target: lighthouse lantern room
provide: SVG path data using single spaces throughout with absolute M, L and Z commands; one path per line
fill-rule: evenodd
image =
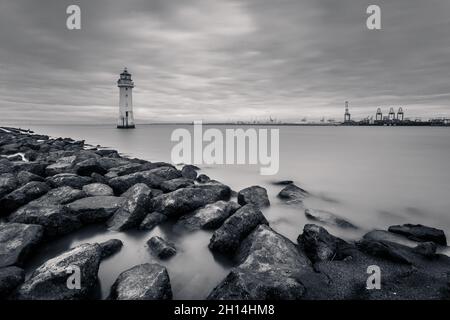
M 131 74 L 127 71 L 126 67 L 120 75 L 120 77 L 117 83 L 120 91 L 119 108 L 119 117 L 118 121 L 117 128 L 135 128 L 133 112 L 132 97 L 132 90 L 134 87 L 134 83 L 131 78 Z

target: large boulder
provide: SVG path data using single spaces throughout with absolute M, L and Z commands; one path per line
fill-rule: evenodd
M 0 268 L 15 265 L 21 266 L 27 257 L 31 252 L 41 241 L 43 234 L 43 229 L 40 225 L 35 225 L 15 223 L 8 223 L 0 225 Z
M 151 252 L 155 255 L 161 259 L 165 259 L 170 257 L 176 254 L 177 251 L 175 246 L 173 243 L 166 240 L 160 237 L 156 236 L 154 236 L 147 241 L 147 244 Z
M 221 226 L 224 221 L 231 215 L 237 211 L 240 207 L 240 205 L 233 201 L 228 202 L 220 200 L 214 203 L 208 204 L 204 207 L 200 208 L 189 214 L 183 216 L 177 221 L 176 226 L 185 228 L 190 230 L 203 229 L 216 229 Z
M 357 244 L 357 250 L 351 250 L 351 256 L 342 260 L 329 260 L 316 262 L 313 268 L 318 271 L 309 278 L 304 278 L 303 282 L 307 288 L 305 299 L 359 300 L 363 299 L 402 300 L 409 299 L 413 300 L 448 299 L 448 278 L 447 274 L 450 269 L 450 258 L 444 255 L 436 254 L 430 259 L 412 248 L 388 241 L 364 239 Z M 381 290 L 366 290 L 368 277 L 372 274 L 377 266 L 381 272 Z
M 81 227 L 81 224 L 77 217 L 72 214 L 65 206 L 66 204 L 85 197 L 85 193 L 83 191 L 69 187 L 62 187 L 51 190 L 43 196 L 18 209 L 8 217 L 9 221 L 22 223 L 37 224 L 44 227 L 44 232 L 46 237 L 53 237 L 69 233 Z
M 76 217 L 84 224 L 89 224 L 94 223 L 103 222 L 107 220 L 122 206 L 126 199 L 122 197 L 108 196 L 96 196 L 80 199 L 68 204 L 67 207 L 72 213 Z
M 447 244 L 446 237 L 443 231 L 435 228 L 425 226 L 418 224 L 419 225 L 407 224 L 402 225 L 398 225 L 389 227 L 387 231 L 405 236 L 410 239 L 415 241 L 426 242 L 430 241 L 440 245 L 446 246 Z
M 260 208 L 265 207 L 270 205 L 270 201 L 269 201 L 266 189 L 262 187 L 258 186 L 252 186 L 239 191 L 238 196 L 238 203 L 241 205 L 252 204 Z
M 184 178 L 177 178 L 171 180 L 165 181 L 161 183 L 160 188 L 162 190 L 165 192 L 171 192 L 181 188 L 190 187 L 188 186 L 193 186 L 194 184 L 193 180 L 188 179 Z
M 57 162 L 50 165 L 45 168 L 45 172 L 47 176 L 51 176 L 62 173 L 66 173 L 71 172 L 76 160 L 76 156 L 67 156 L 69 157 L 65 157 L 59 158 Z
M 45 169 L 48 163 L 44 162 L 38 161 L 31 162 L 33 161 L 27 162 L 19 161 L 21 162 L 14 162 L 14 171 L 17 172 L 23 171 L 27 171 L 40 176 L 45 176 Z
M 349 255 L 345 252 L 350 248 L 350 244 L 346 243 L 345 241 L 330 234 L 322 227 L 312 224 L 306 224 L 303 229 L 303 233 L 299 236 L 297 240 L 305 253 L 312 262 L 331 260 L 342 260 Z
M 378 240 L 372 240 L 364 238 L 357 243 L 359 250 L 375 257 L 393 261 L 394 262 L 406 264 L 413 264 L 411 256 L 411 248 L 395 243 L 388 241 Z
M 145 171 L 138 172 L 113 178 L 109 182 L 110 186 L 114 189 L 116 193 L 120 194 L 124 192 L 134 185 L 138 183 L 143 183 L 152 188 L 158 188 L 162 182 L 173 179 L 182 177 L 180 171 L 172 167 L 159 167 L 154 169 Z
M 158 225 L 168 220 L 168 219 L 167 215 L 159 213 L 160 212 L 152 212 L 148 214 L 147 215 L 141 223 L 139 227 L 139 229 L 144 230 L 151 230 L 153 229 Z
M 13 266 L 10 267 L 0 268 L 0 299 L 4 299 L 8 297 L 13 291 L 19 285 L 24 282 L 25 278 L 25 274 L 23 269 Z
M 168 300 L 172 299 L 172 293 L 170 281 L 168 273 L 165 267 L 157 264 L 150 264 L 146 264 L 138 265 L 121 273 L 111 288 L 111 292 L 109 298 L 113 300 Z
M 20 185 L 24 185 L 30 182 L 34 181 L 38 181 L 43 182 L 44 180 L 44 178 L 40 176 L 27 171 L 20 171 L 17 175 L 17 179 Z
M 14 190 L 19 186 L 19 182 L 13 174 L 9 173 L 5 173 L 0 175 L 0 199 Z
M 152 191 L 147 185 L 140 183 L 133 186 L 126 192 L 122 196 L 125 200 L 122 205 L 114 214 L 110 219 L 107 224 L 110 229 L 118 231 L 137 227 L 142 221 L 147 213 L 148 208 L 152 193 Z
M 309 220 L 320 222 L 324 224 L 337 226 L 343 228 L 357 229 L 356 228 L 356 226 L 351 223 L 343 218 L 333 213 L 327 211 L 315 209 L 306 209 L 305 211 L 305 215 Z
M 82 190 L 86 193 L 87 196 L 112 196 L 114 195 L 113 191 L 111 187 L 105 184 L 99 183 L 92 183 L 87 185 L 83 186 Z
M 218 300 L 279 300 L 298 299 L 302 298 L 305 293 L 305 287 L 302 283 L 301 278 L 314 273 L 309 260 L 302 252 L 298 250 L 297 246 L 289 240 L 276 232 L 266 225 L 260 225 L 241 243 L 238 253 L 238 257 L 239 265 L 231 271 L 228 275 L 209 295 L 207 299 Z
M 122 248 L 123 244 L 122 240 L 116 239 L 111 239 L 109 240 L 99 244 L 101 248 L 101 257 L 102 259 L 111 256 L 116 253 Z
M 111 168 L 105 176 L 108 178 L 112 178 L 116 177 L 135 173 L 140 171 L 144 171 L 141 169 L 143 168 L 142 164 L 136 163 L 127 163 L 125 164 L 117 167 Z
M 106 173 L 107 171 L 106 169 L 101 166 L 97 159 L 93 158 L 89 158 L 89 159 L 84 160 L 75 164 L 74 169 L 77 174 L 81 176 L 91 176 L 92 173 L 97 173 L 102 175 Z
M 286 201 L 286 203 L 291 204 L 301 204 L 305 198 L 308 194 L 308 192 L 292 183 L 293 184 L 289 184 L 279 192 L 278 197 Z
M 0 213 L 8 214 L 12 212 L 18 208 L 28 203 L 33 200 L 38 198 L 48 192 L 50 188 L 46 183 L 33 181 L 17 189 L 0 199 Z
M 88 177 L 80 176 L 76 174 L 72 173 L 60 173 L 62 174 L 57 174 L 47 178 L 46 180 L 51 186 L 55 188 L 65 186 L 69 186 L 73 188 L 80 189 L 84 186 L 89 184 L 92 182 L 92 178 Z
M 13 296 L 13 298 L 21 300 L 63 300 L 84 299 L 91 293 L 98 280 L 98 270 L 102 255 L 102 250 L 100 245 L 96 244 L 82 244 L 54 258 L 49 260 L 36 269 L 28 280 L 20 286 Z M 81 289 L 68 287 L 69 278 L 79 268 L 80 281 Z
M 12 162 L 5 158 L 0 158 L 0 174 L 9 173 L 11 173 L 12 172 L 14 167 Z
M 215 231 L 211 239 L 210 238 L 209 248 L 214 251 L 227 254 L 233 254 L 239 246 L 240 242 L 260 224 L 268 224 L 267 220 L 258 208 L 253 205 L 249 204 L 242 207 L 238 210 L 225 221 L 220 228 Z
M 197 178 L 197 170 L 199 170 L 199 168 L 193 165 L 184 165 L 181 171 L 182 176 L 187 179 L 194 180 Z
M 191 187 L 179 189 L 175 191 L 155 197 L 151 200 L 150 205 L 151 212 L 154 211 L 167 215 L 169 217 L 178 217 L 188 213 L 206 205 L 221 200 L 228 200 L 230 191 L 229 187 L 219 184 L 209 184 L 207 185 L 198 185 Z
M 129 160 L 123 159 L 124 158 L 107 157 L 105 156 L 98 159 L 98 163 L 104 168 L 108 170 L 112 169 L 113 168 L 123 166 L 129 164 Z M 95 152 L 98 153 L 99 149 Z

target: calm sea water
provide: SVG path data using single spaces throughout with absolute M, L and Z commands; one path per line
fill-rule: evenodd
M 294 241 L 301 232 L 304 224 L 308 222 L 304 215 L 304 208 L 312 208 L 330 211 L 346 218 L 360 228 L 351 232 L 327 226 L 329 232 L 346 239 L 355 239 L 370 230 L 401 223 L 420 223 L 440 228 L 450 235 L 450 128 L 412 127 L 311 127 L 284 126 L 280 128 L 280 170 L 276 176 L 260 176 L 258 166 L 203 166 L 202 172 L 225 183 L 237 191 L 250 185 L 260 185 L 267 188 L 272 205 L 263 211 L 274 229 Z M 121 239 L 125 245 L 119 253 L 102 262 L 99 273 L 100 280 L 97 297 L 106 298 L 112 284 L 121 272 L 137 264 L 148 262 L 158 262 L 168 267 L 175 299 L 203 299 L 225 277 L 232 265 L 213 256 L 207 247 L 212 233 L 202 231 L 191 233 L 175 232 L 170 225 L 164 225 L 149 232 L 134 231 L 122 232 L 110 232 L 99 226 L 92 226 L 58 240 L 41 249 L 28 266 L 30 272 L 47 259 L 81 243 L 103 241 L 113 238 Z M 140 125 L 134 130 L 118 130 L 111 126 L 51 126 L 21 125 L 22 128 L 29 128 L 39 133 L 85 140 L 91 144 L 115 148 L 124 154 L 152 161 L 170 161 L 170 152 L 174 144 L 170 140 L 171 131 L 181 126 L 165 125 Z M 291 179 L 298 185 L 312 193 L 311 197 L 305 200 L 304 207 L 292 207 L 284 204 L 275 197 L 282 187 L 273 185 L 274 181 Z M 149 253 L 146 242 L 152 235 L 161 235 L 176 243 L 178 250 L 177 255 L 167 261 L 160 261 Z

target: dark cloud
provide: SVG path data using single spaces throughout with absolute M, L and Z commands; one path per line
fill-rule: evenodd
M 304 117 L 317 118 L 324 116 L 341 119 L 344 100 L 350 100 L 353 115 L 361 116 L 372 115 L 377 106 L 405 106 L 410 116 L 447 116 L 449 110 L 450 38 L 450 2 L 446 0 L 357 1 L 353 0 L 180 0 L 78 1 L 23 0 L 0 2 L 0 108 L 2 122 L 25 121 L 102 122 L 115 121 L 119 93 L 114 84 L 123 65 L 130 69 L 136 82 L 134 101 L 138 121 L 188 121 L 196 119 L 220 120 L 276 117 L 280 119 L 298 120 Z M 65 28 L 66 6 L 78 3 L 82 10 L 82 31 L 70 31 Z M 367 5 L 375 3 L 382 7 L 382 31 L 368 31 L 365 26 Z

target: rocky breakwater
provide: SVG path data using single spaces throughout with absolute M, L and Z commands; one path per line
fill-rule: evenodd
M 23 268 L 31 255 L 45 247 L 48 242 L 91 224 L 103 224 L 111 230 L 125 232 L 130 229 L 150 229 L 160 223 L 170 220 L 174 221 L 185 215 L 191 218 L 188 222 L 197 227 L 217 227 L 240 206 L 234 202 L 229 204 L 231 189 L 227 186 L 204 176 L 197 178 L 197 167 L 186 165 L 180 171 L 171 164 L 160 162 L 152 162 L 124 157 L 114 150 L 91 147 L 68 138 L 52 138 L 12 128 L 0 128 L 0 297 L 15 299 L 84 299 L 92 297 L 92 292 L 97 285 L 99 266 L 102 260 L 120 250 L 122 243 L 114 238 L 102 244 L 81 244 L 43 263 L 25 280 Z M 172 295 L 168 273 L 164 266 L 153 264 L 144 264 L 122 272 L 111 290 L 110 299 L 170 299 Z M 68 290 L 66 280 L 75 269 L 79 270 L 82 285 L 79 290 Z M 156 238 L 149 242 L 155 251 L 162 244 L 166 244 L 164 239 Z M 132 283 L 140 282 L 140 291 L 135 293 Z M 193 218 L 202 209 L 208 210 Z M 168 250 L 164 246 L 163 255 Z
M 370 231 L 360 241 L 345 241 L 330 234 L 323 226 L 358 229 L 354 224 L 333 213 L 303 208 L 303 199 L 314 196 L 291 182 L 281 184 L 279 198 L 295 208 L 313 223 L 300 227 L 297 242 L 291 241 L 273 229 L 263 213 L 270 202 L 266 190 L 258 185 L 233 193 L 229 187 L 202 174 L 197 175 L 198 168 L 187 165 L 180 170 L 168 163 L 152 162 L 124 157 L 114 150 L 86 146 L 83 141 L 60 138 L 56 139 L 11 128 L 0 128 L 0 297 L 11 299 L 92 299 L 98 283 L 98 270 L 102 261 L 120 250 L 123 244 L 120 240 L 112 239 L 102 243 L 83 243 L 44 262 L 25 279 L 23 270 L 30 256 L 44 248 L 50 241 L 91 224 L 101 224 L 116 232 L 126 232 L 131 229 L 149 230 L 164 222 L 189 231 L 204 229 L 212 233 L 208 247 L 212 254 L 228 260 L 234 266 L 229 273 L 209 294 L 208 299 L 445 299 L 449 297 L 450 258 L 438 253 L 447 242 L 443 231 L 420 225 L 393 226 L 387 230 Z M 110 289 L 109 299 L 172 299 L 172 290 L 164 259 L 158 263 L 144 263 L 122 271 Z M 167 259 L 176 254 L 178 245 L 160 237 L 151 237 L 145 245 L 155 256 Z M 370 290 L 366 288 L 368 276 L 367 271 L 369 266 L 378 266 L 381 271 L 381 289 Z M 78 290 L 69 289 L 68 282 L 72 272 L 78 272 L 81 279 Z M 399 239 L 405 239 L 415 246 L 404 246 Z

